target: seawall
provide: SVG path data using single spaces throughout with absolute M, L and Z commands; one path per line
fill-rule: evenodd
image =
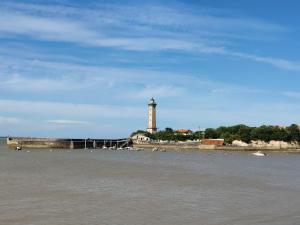
M 42 138 L 20 137 L 8 137 L 6 140 L 7 145 L 12 148 L 21 147 L 19 148 L 46 149 L 52 148 L 61 149 L 72 149 L 99 148 L 108 147 L 106 148 L 113 147 L 127 147 L 133 145 L 129 139 L 70 139 L 48 138 Z
M 167 150 L 165 151 L 198 151 L 202 150 L 231 151 L 257 151 L 262 150 L 260 151 L 287 152 L 299 152 L 300 154 L 300 150 L 299 146 L 276 147 L 260 146 L 244 146 L 222 145 L 205 145 L 198 143 L 158 143 L 152 142 L 150 143 L 144 142 L 133 143 L 133 148 L 142 148 L 146 150 L 151 150 L 155 148 Z
M 66 139 L 60 139 L 40 138 L 29 138 L 23 137 L 25 138 L 7 138 L 7 145 L 12 148 L 16 148 L 17 146 L 23 148 L 41 148 L 39 149 L 46 148 L 59 148 L 64 149 L 68 148 L 68 149 L 72 148 L 71 145 L 71 141 Z

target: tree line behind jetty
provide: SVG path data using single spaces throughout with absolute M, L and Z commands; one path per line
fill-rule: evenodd
M 154 134 L 141 130 L 139 130 L 131 134 L 131 136 L 138 134 L 142 134 L 148 137 L 152 140 L 177 141 L 183 141 L 204 139 L 224 139 L 226 144 L 231 144 L 235 140 L 239 140 L 247 143 L 258 140 L 269 142 L 273 140 L 275 141 L 296 142 L 300 142 L 300 133 L 299 126 L 295 124 L 288 126 L 284 127 L 276 126 L 264 125 L 257 127 L 252 127 L 242 124 L 231 126 L 221 126 L 217 128 L 208 128 L 203 131 L 199 131 L 191 132 L 183 134 L 177 132 L 171 128 L 167 128 Z

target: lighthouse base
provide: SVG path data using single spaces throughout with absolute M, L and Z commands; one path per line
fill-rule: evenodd
M 152 134 L 156 133 L 157 132 L 157 128 L 147 128 L 147 132 L 151 133 Z

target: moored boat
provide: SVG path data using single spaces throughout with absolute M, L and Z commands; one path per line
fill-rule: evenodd
M 254 154 L 252 155 L 259 156 L 267 156 L 267 154 L 260 151 L 258 151 L 251 154 Z

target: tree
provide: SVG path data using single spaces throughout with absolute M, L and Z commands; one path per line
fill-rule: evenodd
M 217 136 L 220 137 L 226 133 L 227 133 L 231 134 L 228 127 L 222 126 L 220 128 L 219 126 L 216 130 Z
M 174 132 L 172 128 L 167 127 L 166 129 L 165 127 L 165 132 L 173 133 Z
M 267 142 L 271 141 L 272 139 L 272 135 L 274 132 L 273 126 L 268 126 L 264 125 L 253 129 L 251 132 L 251 140 L 261 140 Z
M 220 138 L 224 139 L 225 143 L 227 143 L 231 144 L 233 140 L 232 140 L 231 136 L 233 135 L 231 134 L 227 131 L 223 133 L 221 133 Z
M 240 125 L 238 130 L 236 134 L 240 137 L 240 140 L 244 142 L 249 143 L 251 142 L 251 134 L 252 128 L 245 125 Z
M 213 138 L 211 139 L 218 138 L 219 137 L 217 132 L 216 129 L 211 128 L 207 128 L 205 131 L 205 138 Z
M 273 131 L 271 135 L 271 140 L 280 141 L 289 141 L 289 136 L 287 130 L 283 128 L 281 128 L 277 126 L 275 126 L 274 128 L 273 126 Z
M 286 128 L 288 134 L 288 138 L 286 138 L 290 141 L 295 141 L 299 142 L 300 140 L 300 131 L 298 125 L 294 124 L 290 125 L 290 126 Z
M 202 139 L 204 136 L 203 131 L 197 131 L 192 134 L 193 139 Z

